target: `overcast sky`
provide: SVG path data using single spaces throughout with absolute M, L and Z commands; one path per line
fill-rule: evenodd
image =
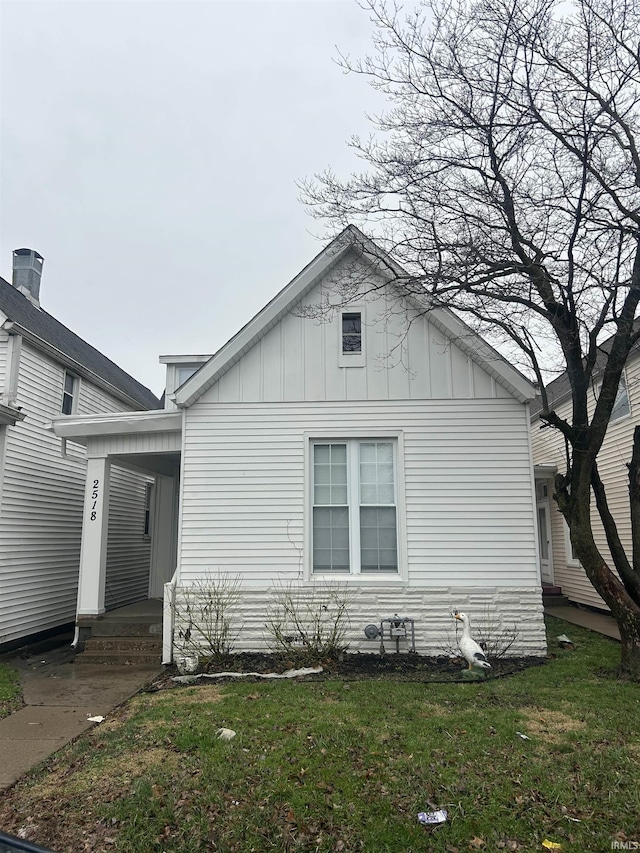
M 39 2 L 4 0 L 1 5 L 1 224 L 0 275 L 11 281 L 11 251 L 22 246 L 37 249 L 45 258 L 40 305 L 158 394 L 164 386 L 164 369 L 158 363 L 159 354 L 213 353 L 261 308 L 320 250 L 323 227 L 307 215 L 294 182 L 330 166 L 343 175 L 358 165 L 346 142 L 353 133 L 369 133 L 365 112 L 377 112 L 382 102 L 363 77 L 344 74 L 334 61 L 338 50 L 360 57 L 371 51 L 371 22 L 353 0 L 178 0 Z

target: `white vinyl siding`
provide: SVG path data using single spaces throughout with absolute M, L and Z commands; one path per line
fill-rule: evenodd
M 107 562 L 105 588 L 105 608 L 109 610 L 148 598 L 149 581 L 150 545 L 149 538 L 144 536 L 145 503 L 146 491 L 149 480 L 128 470 L 112 465 L 108 530 Z
M 0 329 L 0 400 L 8 391 L 7 363 L 8 357 L 8 334 L 4 330 Z
M 414 586 L 461 586 L 480 583 L 491 586 L 536 586 L 538 578 L 526 407 L 513 399 L 465 400 L 252 405 L 213 405 L 200 402 L 186 411 L 182 487 L 180 567 L 182 582 L 189 582 L 211 570 L 240 572 L 246 585 L 309 577 L 311 524 L 304 507 L 312 505 L 305 477 L 305 453 L 310 439 L 341 437 L 384 441 L 401 431 L 402 442 L 398 441 L 398 475 L 403 477 L 397 496 L 399 517 L 405 514 L 405 536 L 399 539 L 399 564 L 406 568 L 393 583 L 403 580 Z M 372 571 L 361 582 L 376 581 Z
M 628 472 L 626 465 L 631 457 L 634 427 L 639 422 L 637 414 L 640 410 L 640 360 L 636 357 L 627 363 L 625 370 L 626 389 L 631 417 L 624 416 L 610 422 L 598 459 L 599 472 L 606 489 L 609 505 L 614 516 L 623 545 L 630 556 L 631 552 L 631 528 L 629 512 Z M 551 522 L 554 581 L 573 602 L 606 609 L 606 604 L 596 592 L 579 563 L 573 559 L 569 549 L 569 537 L 565 533 L 565 522 L 552 499 L 551 504 Z M 565 459 L 564 440 L 560 433 L 550 428 L 541 429 L 541 420 L 535 419 L 531 428 L 534 464 L 556 464 L 560 472 L 564 471 Z M 605 535 L 592 500 L 592 518 L 596 543 L 601 552 L 612 566 Z M 565 401 L 556 408 L 560 417 L 570 417 L 571 401 Z M 589 416 L 595 406 L 596 394 L 590 400 Z
M 72 621 L 75 615 L 85 481 L 85 448 L 71 441 L 67 442 L 65 457 L 61 452 L 61 440 L 45 427 L 61 410 L 64 367 L 25 342 L 22 346 L 17 404 L 23 407 L 26 419 L 7 429 L 4 478 L 0 504 L 0 644 Z M 127 410 L 122 403 L 85 380 L 79 385 L 77 414 Z M 136 509 L 128 502 L 128 511 L 137 513 L 138 523 L 135 541 L 126 536 L 110 556 L 109 572 L 123 566 L 122 553 L 129 548 L 128 567 L 135 560 L 149 564 L 149 542 L 142 551 L 137 544 L 141 539 L 143 494 Z M 125 499 L 116 479 L 112 503 L 115 512 L 120 501 Z M 136 588 L 140 594 L 142 585 L 137 579 Z

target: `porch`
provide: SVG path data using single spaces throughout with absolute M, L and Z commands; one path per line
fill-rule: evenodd
M 156 647 L 162 636 L 162 599 L 165 586 L 176 570 L 182 431 L 182 413 L 163 411 L 64 417 L 53 419 L 52 429 L 65 443 L 71 441 L 86 446 L 86 478 L 76 615 L 77 639 L 85 641 L 85 662 L 93 654 L 120 660 L 128 657 L 142 662 L 146 654 L 156 662 L 161 652 Z M 128 480 L 120 475 L 125 470 L 132 485 L 128 495 L 122 484 Z M 134 550 L 141 556 L 144 550 L 144 558 L 128 559 Z
M 159 664 L 162 656 L 162 632 L 163 602 L 159 599 L 148 599 L 111 610 L 97 616 L 79 616 L 77 623 L 80 637 L 79 646 L 82 650 L 75 659 L 77 664 L 113 664 L 140 665 Z

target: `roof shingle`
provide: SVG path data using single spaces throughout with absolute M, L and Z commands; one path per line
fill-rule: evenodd
M 31 301 L 4 279 L 0 277 L 0 308 L 10 320 L 23 327 L 33 334 L 112 386 L 119 392 L 132 400 L 145 410 L 162 408 L 160 401 L 152 392 L 119 367 L 113 362 L 45 311 L 35 305 Z

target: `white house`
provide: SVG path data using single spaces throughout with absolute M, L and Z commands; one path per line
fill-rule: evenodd
M 150 588 L 180 594 L 208 572 L 224 572 L 242 583 L 237 649 L 265 648 L 265 611 L 273 585 L 338 581 L 352 588 L 350 647 L 376 651 L 378 645 L 364 637 L 363 627 L 398 613 L 415 620 L 417 651 L 437 653 L 452 627 L 451 610 L 464 608 L 475 620 L 519 628 L 514 654 L 539 654 L 545 651 L 529 424 L 530 383 L 449 311 L 425 309 L 406 297 L 384 275 L 391 260 L 354 228 L 347 228 L 213 357 L 165 357 L 170 377 L 166 411 L 129 415 L 79 416 L 54 420 L 55 434 L 86 443 L 88 462 L 78 620 L 85 625 L 104 614 L 108 505 L 103 488 L 114 460 L 128 459 L 156 474 L 159 483 L 154 526 L 163 543 L 154 540 Z M 165 620 L 165 660 L 170 659 L 171 623 Z M 313 319 L 317 306 L 335 305 L 323 320 Z
M 574 553 L 569 537 L 569 530 L 553 499 L 553 480 L 557 471 L 563 472 L 566 466 L 564 440 L 559 431 L 544 427 L 539 415 L 541 407 L 539 401 L 532 406 L 532 444 L 534 456 L 540 543 L 542 581 L 546 584 L 560 587 L 562 594 L 575 603 L 608 610 L 608 606 L 595 590 Z M 632 542 L 629 499 L 629 484 L 627 464 L 631 458 L 634 428 L 640 424 L 640 354 L 636 350 L 629 358 L 623 374 L 605 438 L 597 460 L 600 476 L 605 487 L 609 505 L 617 526 L 622 543 L 628 555 L 632 554 Z M 570 417 L 572 404 L 570 386 L 565 374 L 548 385 L 549 400 L 561 418 Z M 613 567 L 603 527 L 592 501 L 592 521 L 596 544 L 609 563 Z M 595 371 L 588 411 L 589 418 L 593 414 L 601 381 L 601 368 Z M 606 340 L 601 347 L 606 351 Z
M 122 412 L 158 407 L 161 403 L 151 392 L 41 308 L 39 299 L 43 258 L 29 248 L 14 251 L 13 284 L 0 278 L 0 645 L 14 643 L 22 638 L 75 621 L 86 465 L 84 446 L 58 438 L 46 427 L 54 417 L 64 412 L 81 417 L 105 411 Z M 110 540 L 107 556 L 106 602 L 117 607 L 147 593 L 150 539 L 144 530 L 145 508 L 150 480 L 114 464 L 112 479 L 112 512 L 108 521 Z

